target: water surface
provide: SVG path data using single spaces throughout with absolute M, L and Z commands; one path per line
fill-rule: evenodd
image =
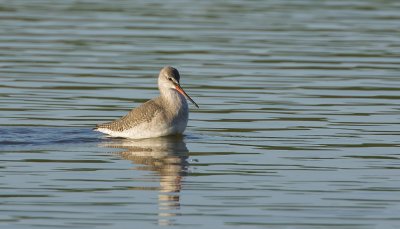
M 397 1 L 334 1 L 171 1 L 162 3 L 154 1 L 37 1 L 15 0 L 0 2 L 0 226 L 6 228 L 154 228 L 164 226 L 206 228 L 258 227 L 269 228 L 394 228 L 400 227 L 400 159 L 399 149 L 400 65 L 399 13 L 400 5 Z M 112 120 L 123 115 L 131 108 L 157 95 L 156 78 L 159 71 L 166 64 L 180 69 L 182 85 L 201 108 L 191 107 L 190 121 L 184 136 L 132 141 L 108 138 L 91 130 L 96 123 Z

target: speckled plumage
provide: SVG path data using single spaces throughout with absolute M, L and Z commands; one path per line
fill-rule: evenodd
M 148 101 L 140 106 L 131 110 L 128 114 L 118 119 L 111 122 L 96 125 L 97 129 L 101 128 L 105 128 L 114 131 L 123 131 L 134 127 L 140 124 L 145 122 L 149 123 L 153 119 L 156 114 L 162 110 L 162 105 L 159 104 L 161 99 L 160 97 L 156 98 L 156 99 Z
M 188 105 L 186 99 L 187 98 L 197 106 L 197 105 L 183 90 L 179 84 L 180 77 L 179 72 L 174 68 L 170 67 L 166 67 L 161 70 L 158 80 L 158 85 L 161 95 L 158 97 L 148 101 L 138 107 L 133 109 L 126 115 L 121 118 L 114 121 L 102 124 L 98 124 L 94 130 L 105 133 L 111 136 L 137 139 L 163 136 L 183 133 L 187 125 L 189 112 Z

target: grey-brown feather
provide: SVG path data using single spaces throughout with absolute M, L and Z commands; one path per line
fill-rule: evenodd
M 156 99 L 150 100 L 138 107 L 133 109 L 126 115 L 114 121 L 96 125 L 96 128 L 105 128 L 114 131 L 123 131 L 134 127 L 139 124 L 146 122 L 150 122 L 155 115 L 162 110 L 162 106 L 160 103 L 161 98 L 157 97 Z

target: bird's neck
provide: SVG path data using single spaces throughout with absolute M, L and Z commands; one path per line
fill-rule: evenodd
M 161 97 L 171 106 L 179 108 L 186 105 L 187 107 L 187 102 L 185 97 L 178 92 L 178 91 L 171 88 L 168 89 L 160 90 Z

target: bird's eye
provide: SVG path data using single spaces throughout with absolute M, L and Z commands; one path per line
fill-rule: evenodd
M 170 77 L 169 76 L 168 80 L 172 81 L 172 78 Z

